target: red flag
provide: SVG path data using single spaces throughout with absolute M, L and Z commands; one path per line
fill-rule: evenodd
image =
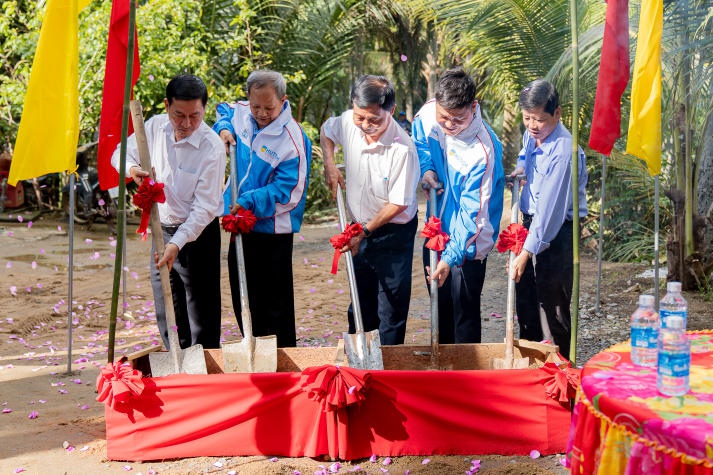
M 108 39 L 99 134 L 99 139 L 97 156 L 100 187 L 105 190 L 118 185 L 118 174 L 111 164 L 111 157 L 121 139 L 123 99 L 128 50 L 129 6 L 129 0 L 113 0 Z M 132 90 L 139 76 L 140 70 L 138 44 L 138 37 L 135 31 L 135 38 L 134 59 L 132 77 Z M 129 135 L 134 130 L 129 121 Z
M 595 102 L 589 141 L 590 148 L 608 156 L 620 135 L 621 121 L 621 113 L 620 100 L 629 80 L 630 63 L 629 58 L 629 41 L 628 0 L 608 0 L 606 14 L 606 18 Z

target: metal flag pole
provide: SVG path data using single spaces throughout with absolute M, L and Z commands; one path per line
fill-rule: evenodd
M 598 241 L 597 266 L 596 296 L 595 305 L 595 313 L 600 313 L 600 294 L 602 270 L 603 234 L 605 218 L 604 208 L 605 204 L 605 193 L 606 175 L 607 159 L 606 155 L 602 155 L 601 193 L 600 204 L 600 217 Z
M 655 308 L 659 309 L 659 177 L 658 173 L 655 177 L 655 190 L 654 201 L 655 199 L 654 208 L 655 212 L 654 235 L 654 286 Z
M 74 215 L 76 203 L 75 194 L 75 186 L 76 182 L 75 175 L 72 171 L 69 176 L 69 221 L 68 226 L 69 230 L 68 257 L 68 337 L 67 362 L 67 372 L 69 375 L 72 371 L 72 343 L 73 339 L 72 335 L 73 317 L 73 277 L 74 255 L 73 245 L 74 239 Z

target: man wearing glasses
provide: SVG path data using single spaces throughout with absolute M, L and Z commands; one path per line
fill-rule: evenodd
M 359 300 L 365 331 L 379 330 L 382 345 L 404 344 L 411 289 L 413 249 L 417 223 L 417 199 L 416 190 L 419 178 L 419 165 L 415 147 L 407 132 L 402 129 L 393 117 L 395 105 L 395 92 L 393 84 L 383 76 L 364 75 L 355 81 L 350 96 L 352 109 L 328 120 L 322 125 L 320 138 L 324 157 L 325 177 L 335 197 L 338 184 L 345 189 L 345 179 L 334 163 L 335 145 L 341 145 L 343 149 L 346 178 L 346 202 L 349 215 L 363 227 L 363 233 L 351 239 L 341 252 L 352 252 Z M 348 312 L 350 334 L 355 332 L 351 305 Z

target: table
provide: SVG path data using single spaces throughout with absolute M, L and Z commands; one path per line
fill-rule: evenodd
M 660 394 L 656 386 L 656 369 L 634 365 L 630 359 L 630 342 L 620 343 L 594 356 L 583 368 L 570 430 L 568 445 L 568 457 L 572 474 L 624 475 L 680 474 L 713 475 L 713 330 L 687 333 L 692 346 L 690 390 L 685 396 L 671 397 Z

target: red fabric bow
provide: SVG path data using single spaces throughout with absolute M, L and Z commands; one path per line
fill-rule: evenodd
M 257 219 L 253 212 L 248 209 L 242 209 L 236 214 L 229 214 L 222 217 L 222 226 L 225 231 L 232 233 L 238 233 L 243 234 L 248 233 L 252 230 L 256 223 Z
M 307 368 L 302 372 L 300 383 L 302 390 L 308 393 L 309 398 L 320 403 L 323 412 L 335 411 L 349 405 L 358 403 L 366 399 L 367 387 L 370 373 L 350 368 L 331 365 Z
M 141 395 L 144 389 L 144 384 L 141 371 L 132 369 L 125 356 L 115 363 L 109 363 L 101 369 L 99 376 L 97 378 L 97 389 L 98 395 L 96 401 L 104 403 L 113 409 L 120 403 L 126 402 L 133 395 Z
M 518 255 L 522 249 L 528 234 L 528 231 L 525 227 L 518 223 L 510 223 L 508 227 L 502 230 L 498 238 L 496 246 L 497 250 L 502 253 L 508 250 L 512 251 L 514 254 Z
M 443 251 L 449 239 L 449 235 L 441 230 L 441 219 L 431 216 L 425 224 L 423 229 L 419 235 L 424 238 L 429 238 L 425 245 L 429 249 L 436 251 Z
M 348 245 L 351 239 L 362 233 L 363 229 L 362 225 L 359 223 L 353 223 L 348 225 L 342 233 L 335 235 L 330 238 L 330 242 L 335 250 L 332 265 L 331 273 L 336 275 L 338 267 L 338 263 L 342 248 Z
M 137 233 L 142 234 L 142 239 L 145 240 L 147 235 L 147 231 L 149 223 L 151 210 L 154 203 L 164 203 L 166 199 L 164 191 L 164 184 L 155 182 L 151 179 L 144 179 L 133 197 L 133 203 L 142 210 L 142 214 L 140 224 Z
M 581 370 L 570 367 L 561 368 L 554 363 L 548 362 L 540 369 L 551 375 L 544 383 L 545 392 L 547 396 L 561 403 L 568 403 L 570 399 L 574 399 L 576 395 L 576 391 L 579 384 Z

